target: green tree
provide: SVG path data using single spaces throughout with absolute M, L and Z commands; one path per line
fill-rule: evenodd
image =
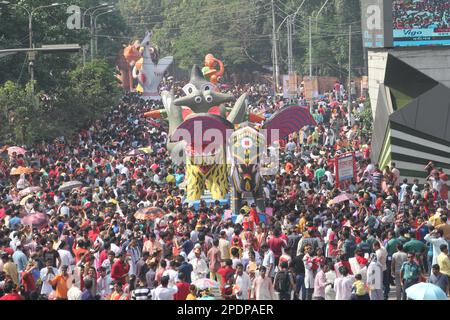
M 30 84 L 24 86 L 8 81 L 0 88 L 0 121 L 4 124 L 0 128 L 0 138 L 5 143 L 29 144 L 38 141 L 51 139 L 61 135 L 70 135 L 91 122 L 104 117 L 118 101 L 120 94 L 118 82 L 114 76 L 113 68 L 107 64 L 105 60 L 95 60 L 84 67 L 79 67 L 68 73 L 68 79 L 67 86 L 49 94 L 40 91 L 33 97 Z
M 19 85 L 11 81 L 7 81 L 4 85 L 0 87 L 0 120 L 2 124 L 0 128 L 0 136 L 3 143 L 14 143 L 23 144 L 28 142 L 33 139 L 33 128 L 39 120 L 35 116 L 36 106 L 40 105 L 38 99 L 32 95 L 30 82 L 25 86 Z

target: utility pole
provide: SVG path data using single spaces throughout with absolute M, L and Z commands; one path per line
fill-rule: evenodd
M 271 1 L 272 5 L 272 10 L 273 30 L 273 36 L 272 34 L 273 39 L 273 43 L 274 69 L 274 101 L 276 100 L 276 96 L 278 91 L 279 76 L 278 57 L 277 45 L 276 30 L 275 8 L 274 4 L 274 0 Z
M 94 28 L 93 17 L 91 13 L 90 18 L 90 34 L 91 32 L 90 46 L 91 62 L 93 61 L 94 57 Z
M 293 72 L 293 60 L 292 41 L 292 26 L 293 22 L 291 16 L 288 16 L 287 24 L 287 28 L 288 46 L 288 72 L 289 76 L 291 76 Z
M 309 20 L 309 53 L 310 75 L 311 80 L 312 78 L 313 73 L 312 70 L 312 20 L 310 15 Z
M 352 27 L 353 26 L 349 25 L 349 55 L 348 59 L 349 59 L 348 79 L 347 97 L 348 101 L 348 123 L 350 127 L 351 125 L 351 73 L 352 63 L 351 59 L 352 45 Z
M 30 51 L 32 52 L 28 52 L 29 65 L 29 69 L 31 84 L 31 89 L 33 97 L 34 97 L 34 91 L 35 93 L 34 84 L 34 70 L 35 52 Z M 29 12 L 29 21 L 28 25 L 29 33 L 29 48 L 33 49 L 33 37 L 32 22 L 32 18 L 33 12 Z

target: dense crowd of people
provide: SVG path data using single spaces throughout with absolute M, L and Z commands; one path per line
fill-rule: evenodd
M 30 146 L 23 152 L 3 153 L 0 181 L 0 300 L 172 300 L 229 299 L 373 300 L 387 299 L 392 286 L 398 299 L 406 299 L 405 289 L 418 282 L 430 281 L 448 293 L 450 224 L 448 217 L 446 174 L 431 162 L 425 169 L 430 174 L 426 184 L 400 179 L 401 174 L 394 163 L 382 169 L 370 160 L 370 138 L 360 118 L 366 106 L 363 99 L 353 102 L 351 115 L 347 114 L 346 91 L 336 86 L 335 92 L 327 93 L 309 106 L 318 126 L 305 128 L 280 143 L 281 154 L 280 173 L 265 177 L 264 192 L 267 210 L 259 213 L 254 203 L 245 202 L 241 210 L 225 218 L 230 205 L 202 200 L 197 209 L 185 201 L 184 168 L 172 162 L 165 147 L 168 140 L 166 122 L 144 119 L 143 113 L 161 106 L 141 101 L 137 95 L 127 95 L 106 117 L 73 137 L 61 137 L 52 142 Z M 269 86 L 253 84 L 228 88 L 237 96 L 247 91 L 249 109 L 269 116 L 287 103 L 280 98 L 272 99 Z M 355 151 L 357 159 L 357 177 L 337 188 L 334 170 L 335 156 Z M 136 220 L 135 212 L 154 206 L 164 211 L 164 216 L 147 220 Z M 24 222 L 27 217 L 42 214 L 47 218 L 30 225 Z M 12 176 L 10 171 L 21 167 L 31 168 L 32 172 Z M 71 181 L 79 181 L 83 186 L 66 189 L 62 187 Z M 178 93 L 178 84 L 168 81 L 167 88 L 173 85 Z
M 437 29 L 443 32 L 450 31 L 450 3 L 446 0 L 424 0 L 416 1 L 400 0 L 394 2 L 393 19 L 394 17 L 394 29 Z

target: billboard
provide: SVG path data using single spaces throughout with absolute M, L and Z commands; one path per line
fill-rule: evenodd
M 363 44 L 367 48 L 417 47 L 420 46 L 441 46 L 450 45 L 450 0 L 361 0 Z
M 446 0 L 393 0 L 393 36 L 394 40 L 393 45 L 402 47 L 409 46 L 435 46 L 450 45 L 450 1 Z
M 346 186 L 350 183 L 352 179 L 356 179 L 356 158 L 354 152 L 350 152 L 340 156 L 336 157 L 334 162 L 335 166 L 336 184 L 337 188 Z

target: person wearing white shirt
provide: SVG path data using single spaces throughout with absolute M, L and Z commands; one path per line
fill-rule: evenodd
M 314 292 L 314 287 L 315 273 L 313 269 L 313 261 L 311 256 L 310 255 L 312 251 L 312 247 L 310 245 L 306 245 L 304 250 L 305 254 L 303 258 L 303 262 L 305 267 L 305 278 L 304 283 L 305 281 L 306 296 L 306 300 L 312 300 L 313 290 Z
M 42 284 L 41 293 L 43 295 L 49 296 L 50 294 L 53 290 L 52 285 L 48 282 L 57 276 L 56 275 L 58 274 L 58 270 L 54 267 L 52 266 L 52 262 L 53 261 L 49 260 L 47 261 L 46 262 L 46 267 L 42 268 L 40 271 L 40 279 L 42 280 Z
M 330 170 L 326 170 L 325 173 L 326 179 L 327 177 L 327 181 L 330 185 L 334 185 L 334 179 L 332 174 Z
M 381 246 L 380 242 L 376 241 L 373 245 L 373 249 L 375 252 L 377 260 L 380 264 L 382 268 L 382 275 L 384 290 L 384 294 L 385 300 L 387 300 L 389 296 L 390 286 L 390 280 L 389 276 L 390 276 L 387 269 L 387 258 L 388 254 L 386 249 L 385 248 Z
M 191 273 L 191 277 L 192 281 L 199 279 L 207 278 L 206 277 L 209 272 L 208 266 L 206 262 L 201 256 L 201 249 L 199 248 L 195 248 L 194 250 L 195 256 L 196 257 L 189 262 L 192 266 L 193 267 L 193 271 Z
M 152 290 L 152 300 L 174 300 L 174 296 L 178 291 L 178 290 L 177 286 L 172 287 L 168 287 L 169 281 L 169 277 L 164 275 L 161 279 L 161 285 L 157 287 L 158 288 Z
M 272 280 L 271 278 L 266 276 L 266 268 L 263 266 L 261 266 L 259 271 L 259 275 L 254 279 L 253 284 L 253 290 L 252 290 L 255 300 L 276 300 Z
M 442 245 L 447 245 L 447 241 L 444 239 L 443 235 L 444 233 L 442 229 L 434 229 L 434 230 L 427 234 L 424 238 L 424 240 L 433 245 L 433 255 L 432 264 L 438 264 L 438 260 L 437 259 L 441 252 L 440 247 Z
M 169 282 L 168 286 L 171 287 L 175 286 L 177 281 L 178 281 L 178 271 L 175 270 L 176 266 L 176 262 L 173 260 L 171 261 L 170 262 L 169 267 L 163 272 L 162 276 L 166 276 L 169 277 Z
M 269 248 L 267 244 L 263 244 L 261 248 L 264 253 L 262 265 L 266 268 L 267 272 L 267 276 L 274 278 L 275 274 L 275 259 L 273 251 Z
M 334 283 L 336 279 L 336 273 L 331 267 L 329 271 L 325 273 L 327 283 L 325 289 L 325 300 L 336 300 L 336 292 L 334 288 Z
M 239 300 L 249 300 L 252 285 L 251 282 L 249 275 L 245 272 L 244 271 L 243 264 L 239 263 L 236 268 L 235 283 L 239 288 L 239 290 L 236 294 L 236 298 Z
M 70 288 L 67 293 L 68 300 L 81 300 L 82 292 L 75 284 L 75 280 L 72 281 L 72 285 Z
M 399 198 L 399 202 L 403 202 L 405 196 L 407 191 L 408 186 L 407 181 L 407 179 L 405 179 L 404 178 L 403 183 L 400 187 Z
M 68 246 L 66 242 L 65 241 L 61 241 L 58 252 L 59 255 L 61 260 L 61 266 L 65 265 L 69 267 L 68 272 L 70 273 L 73 269 L 74 264 L 75 262 L 74 258 L 69 250 L 67 250 Z
M 111 243 L 110 246 L 110 250 L 112 250 L 115 254 L 116 256 L 120 254 L 122 250 L 121 249 L 121 248 L 114 243 Z
M 369 288 L 369 292 L 370 300 L 383 300 L 383 273 L 382 268 L 383 270 L 382 264 L 378 260 L 378 255 L 372 255 L 372 260 L 369 265 L 367 271 L 367 284 Z
M 334 288 L 336 292 L 336 300 L 351 300 L 351 295 L 352 287 L 354 280 L 354 278 L 348 274 L 348 271 L 346 267 L 342 266 L 341 266 L 339 271 L 342 276 L 343 277 L 337 277 L 335 280 L 334 284 Z
M 105 300 L 107 296 L 111 294 L 111 281 L 110 275 L 106 274 L 106 270 L 103 266 L 99 268 L 100 276 L 97 280 L 97 293 L 101 296 L 102 300 Z
M 195 251 L 196 249 L 200 249 L 201 251 L 201 246 L 198 242 L 194 247 L 189 253 L 187 256 L 187 260 L 190 261 L 194 259 L 195 259 L 196 256 Z M 202 250 L 199 257 L 205 260 L 207 259 L 207 258 L 204 252 Z

